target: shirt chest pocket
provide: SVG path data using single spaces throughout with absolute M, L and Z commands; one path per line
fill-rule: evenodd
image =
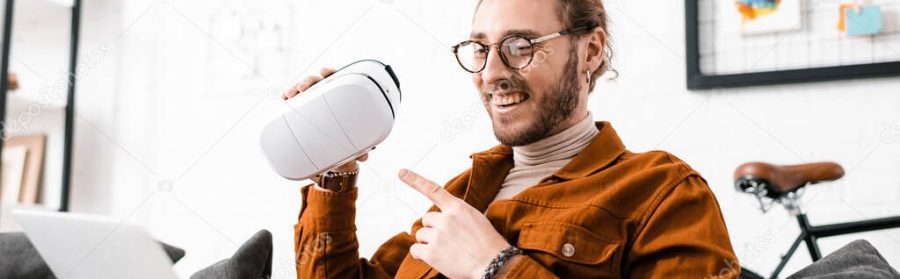
M 580 226 L 562 222 L 547 221 L 526 223 L 520 233 L 517 246 L 527 254 L 559 276 L 565 278 L 576 275 L 581 278 L 603 277 L 618 276 L 618 267 L 616 255 L 620 245 L 617 241 L 605 238 Z

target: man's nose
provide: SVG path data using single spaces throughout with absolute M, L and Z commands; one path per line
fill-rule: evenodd
M 510 74 L 510 70 L 501 59 L 499 51 L 499 46 L 495 50 L 489 51 L 488 56 L 486 62 L 485 69 L 481 72 L 482 80 L 488 84 L 494 84 L 501 80 L 508 79 Z

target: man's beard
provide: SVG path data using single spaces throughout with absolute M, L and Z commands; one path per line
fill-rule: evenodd
M 581 90 L 581 85 L 578 80 L 577 69 L 577 48 L 573 43 L 570 48 L 568 60 L 563 68 L 563 74 L 557 84 L 544 94 L 542 100 L 536 99 L 532 101 L 539 101 L 537 115 L 527 127 L 519 131 L 499 129 L 497 122 L 503 122 L 491 114 L 490 96 L 485 92 L 492 92 L 498 90 L 491 87 L 507 87 L 502 89 L 508 91 L 519 90 L 534 97 L 530 88 L 521 75 L 517 72 L 512 72 L 505 85 L 503 80 L 495 85 L 482 90 L 482 99 L 492 119 L 496 138 L 503 144 L 509 146 L 520 146 L 530 144 L 549 136 L 555 127 L 569 118 L 573 113 L 578 104 L 578 97 Z

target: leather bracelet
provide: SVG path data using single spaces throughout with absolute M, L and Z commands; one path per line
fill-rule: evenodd
M 355 185 L 358 172 L 358 168 L 357 170 L 345 172 L 332 171 L 328 171 L 322 174 L 316 176 L 317 180 L 317 184 L 321 187 L 328 190 L 336 192 L 342 192 L 351 189 Z
M 501 269 L 503 265 L 507 263 L 509 259 L 517 255 L 523 254 L 522 250 L 514 246 L 510 246 L 510 247 L 503 250 L 493 259 L 481 277 L 481 279 L 490 279 L 497 274 L 497 272 Z

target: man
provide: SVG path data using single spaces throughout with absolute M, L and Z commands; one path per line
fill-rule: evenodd
M 298 278 L 433 278 L 441 275 L 451 278 L 593 278 L 598 277 L 673 278 L 737 277 L 739 268 L 716 200 L 703 179 L 685 163 L 665 152 L 634 153 L 627 151 L 609 123 L 593 123 L 586 101 L 598 78 L 609 70 L 611 56 L 607 28 L 607 15 L 600 0 L 482 0 L 476 10 L 470 39 L 453 48 L 461 67 L 470 73 L 491 118 L 494 132 L 501 145 L 472 156 L 473 166 L 448 182 L 444 188 L 409 170 L 400 170 L 399 178 L 433 201 L 435 206 L 412 226 L 411 233 L 400 233 L 383 244 L 370 259 L 360 259 L 355 231 L 356 161 L 314 178 L 315 185 L 302 187 L 303 203 L 295 233 Z M 322 77 L 310 77 L 284 94 L 285 100 L 301 92 Z M 325 69 L 320 74 L 325 77 L 334 71 Z

